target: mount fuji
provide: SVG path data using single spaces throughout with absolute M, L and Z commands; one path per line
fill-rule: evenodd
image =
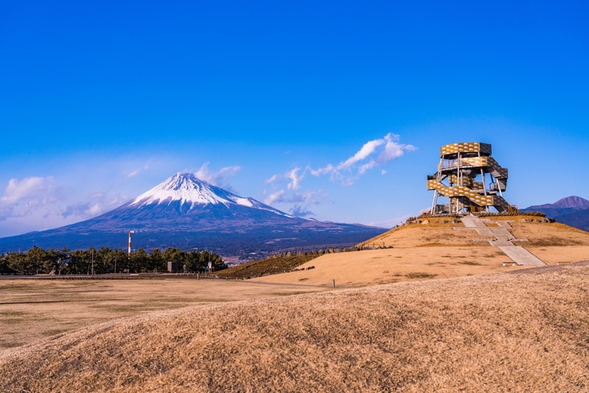
M 254 253 L 267 253 L 292 248 L 305 248 L 352 245 L 383 233 L 387 229 L 354 224 L 346 224 L 316 221 L 293 216 L 251 198 L 240 196 L 201 180 L 189 173 L 178 173 L 145 193 L 115 209 L 92 219 L 59 228 L 4 238 L 0 238 L 0 252 L 30 249 L 34 245 L 44 248 L 59 248 L 80 249 L 94 247 L 126 248 L 128 231 L 134 231 L 133 248 L 149 249 L 175 247 L 186 250 L 196 248 L 205 249 L 227 256 L 243 256 Z

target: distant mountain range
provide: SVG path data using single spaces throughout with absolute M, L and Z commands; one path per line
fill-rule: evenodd
M 26 250 L 36 245 L 43 248 L 58 248 L 81 249 L 96 247 L 127 248 L 127 232 L 134 231 L 132 247 L 148 249 L 175 247 L 182 249 L 206 249 L 226 256 L 235 255 L 241 256 L 253 253 L 266 253 L 291 248 L 310 248 L 356 244 L 386 231 L 387 229 L 354 224 L 346 224 L 309 220 L 293 216 L 264 204 L 252 198 L 242 197 L 201 180 L 189 173 L 178 173 L 135 199 L 107 213 L 86 221 L 54 229 L 4 238 L 0 238 L 0 252 Z
M 562 199 L 552 204 L 547 204 L 531 206 L 520 210 L 525 211 L 537 211 L 545 213 L 549 217 L 553 218 L 557 221 L 589 232 L 589 201 L 583 198 L 576 196 L 571 196 Z

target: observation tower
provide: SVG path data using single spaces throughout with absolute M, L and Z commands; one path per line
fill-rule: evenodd
M 432 176 L 427 177 L 428 190 L 434 190 L 431 214 L 448 214 L 489 211 L 492 206 L 499 212 L 510 211 L 512 208 L 503 197 L 503 193 L 506 189 L 508 170 L 501 167 L 491 155 L 492 149 L 490 144 L 478 142 L 464 142 L 445 145 L 440 148 L 440 159 L 437 172 Z M 449 204 L 438 204 L 438 197 L 445 197 L 449 199 Z

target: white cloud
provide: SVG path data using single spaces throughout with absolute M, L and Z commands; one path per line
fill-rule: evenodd
M 111 197 L 107 192 L 94 192 L 96 193 L 89 194 L 84 202 L 79 202 L 68 205 L 59 212 L 60 216 L 65 219 L 69 218 L 74 219 L 86 219 L 94 217 L 107 212 L 118 207 L 128 201 L 127 199 L 119 194 Z
M 300 187 L 300 183 L 304 176 L 305 175 L 298 176 L 297 173 L 301 168 L 295 168 L 289 172 L 288 177 L 291 180 L 287 187 L 290 190 L 298 190 Z
M 33 197 L 33 198 L 46 191 L 53 179 L 52 177 L 42 178 L 44 177 L 27 177 L 20 181 L 16 179 L 10 179 L 8 185 L 5 190 L 4 196 L 0 200 L 0 205 L 7 206 L 17 204 L 25 199 Z
M 349 158 L 344 162 L 340 163 L 337 168 L 339 170 L 346 169 L 352 166 L 356 163 L 365 159 L 376 151 L 377 148 L 382 145 L 386 141 L 383 139 L 379 139 L 377 140 L 373 140 L 368 142 L 364 144 L 360 150 L 353 156 Z
M 218 186 L 222 186 L 226 182 L 235 176 L 235 174 L 242 168 L 238 166 L 233 166 L 225 167 L 220 170 L 216 172 L 211 172 L 208 168 L 209 162 L 206 162 L 200 167 L 198 171 L 194 173 L 196 177 L 213 185 Z
M 268 205 L 271 205 L 275 203 L 282 202 L 283 200 L 283 196 L 285 192 L 284 190 L 280 190 L 270 194 L 269 196 L 264 199 L 264 203 Z
M 315 215 L 313 211 L 309 210 L 305 207 L 300 205 L 295 205 L 294 207 L 290 209 L 291 216 L 292 215 L 298 217 L 303 217 L 301 218 L 313 216 Z
M 303 168 L 297 166 L 285 173 L 275 174 L 266 180 L 265 183 L 271 185 L 271 190 L 264 202 L 268 204 L 291 204 L 290 213 L 301 217 L 314 214 L 309 210 L 309 206 L 321 204 L 327 195 L 321 191 L 301 191 L 305 177 L 308 173 L 317 178 L 328 175 L 332 181 L 337 181 L 344 186 L 352 186 L 358 178 L 373 169 L 380 167 L 380 172 L 383 176 L 387 172 L 383 165 L 400 157 L 406 153 L 415 150 L 414 146 L 400 143 L 398 135 L 388 133 L 382 138 L 371 140 L 363 144 L 355 154 L 336 165 L 330 163 L 322 167 L 315 169 L 310 166 Z
M 149 164 L 145 164 L 145 165 L 132 171 L 128 172 L 124 172 L 124 176 L 125 174 L 127 179 L 128 179 L 132 178 L 136 176 L 140 173 L 146 171 L 151 168 L 150 167 Z
M 357 177 L 364 174 L 371 169 L 391 161 L 403 155 L 407 152 L 417 150 L 414 146 L 399 143 L 400 136 L 389 133 L 382 138 L 373 140 L 367 142 L 351 157 L 341 162 L 336 166 L 330 163 L 324 167 L 316 169 L 310 169 L 310 173 L 315 176 L 319 176 L 329 174 L 332 180 L 337 180 L 341 181 L 342 185 L 352 185 Z
M 19 181 L 18 179 L 10 179 L 2 197 L 0 199 L 0 220 L 17 217 L 25 217 L 29 216 L 43 207 L 57 200 L 57 190 L 53 183 L 53 177 L 28 177 Z
M 326 174 L 333 173 L 336 169 L 332 164 L 328 164 L 326 167 L 317 169 L 315 170 L 311 168 L 309 168 L 310 173 L 314 176 L 320 176 Z
M 266 180 L 266 183 L 269 184 L 275 183 L 277 181 L 281 178 L 281 176 L 276 174 L 270 178 Z
M 305 174 L 304 170 L 299 176 L 300 167 L 295 167 L 289 171 L 284 174 L 276 174 L 271 177 L 264 182 L 267 184 L 274 184 L 279 182 L 283 180 L 288 180 L 288 184 L 286 185 L 287 189 L 295 191 L 299 189 L 302 180 L 303 180 Z
M 384 150 L 380 153 L 377 162 L 379 163 L 383 163 L 391 161 L 399 157 L 403 156 L 405 152 L 415 151 L 417 148 L 411 145 L 406 145 L 398 143 L 399 137 L 400 136 L 389 133 L 385 137 L 386 142 Z

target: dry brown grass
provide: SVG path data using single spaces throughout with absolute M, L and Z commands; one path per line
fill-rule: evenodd
M 478 236 L 475 231 L 467 230 L 453 230 L 453 227 L 463 227 L 462 223 L 458 224 L 446 225 L 410 225 L 397 228 L 361 244 L 368 246 L 373 244 L 377 245 L 392 246 L 398 248 L 407 248 L 424 246 L 428 245 L 445 246 L 473 246 L 472 239 Z
M 485 237 L 478 236 L 474 230 L 454 230 L 453 227 L 464 227 L 462 222 L 441 224 L 434 223 L 428 224 L 417 224 L 401 226 L 367 241 L 361 244 L 366 245 L 372 244 L 405 248 L 416 247 L 432 244 L 440 246 L 457 246 L 474 245 L 472 239 L 477 238 L 484 239 Z M 529 246 L 589 246 L 589 233 L 560 223 L 528 222 L 520 222 L 520 220 L 529 220 L 534 218 L 522 216 L 506 217 L 498 216 L 496 217 L 485 217 L 485 220 L 492 220 L 486 226 L 495 227 L 493 221 L 510 221 L 512 227 L 511 231 L 516 238 L 529 239 Z M 478 246 L 485 245 L 479 242 Z
M 0 280 L 0 350 L 24 345 L 46 337 L 118 318 L 148 313 L 158 310 L 167 310 L 202 304 L 236 301 L 318 291 L 323 289 L 314 287 L 264 285 L 239 281 L 181 279 L 115 280 L 88 280 L 78 281 L 26 279 Z
M 458 277 L 470 275 L 509 271 L 523 268 L 518 266 L 512 266 L 513 261 L 498 249 L 490 246 L 474 247 L 435 247 L 398 248 L 327 254 L 301 265 L 301 268 L 315 267 L 310 270 L 303 270 L 277 275 L 263 277 L 252 280 L 256 282 L 295 283 L 302 283 L 329 286 L 335 278 L 336 286 L 362 286 L 409 281 Z
M 0 279 L 0 293 L 5 301 L 0 307 L 0 344 L 6 348 L 43 337 L 50 337 L 21 348 L 6 349 L 0 353 L 0 386 L 7 392 L 70 392 L 111 391 L 115 392 L 296 391 L 340 392 L 355 391 L 452 392 L 456 391 L 573 392 L 589 391 L 589 265 L 565 265 L 534 269 L 515 267 L 501 251 L 485 243 L 475 243 L 476 231 L 452 230 L 458 223 L 405 226 L 372 240 L 395 248 L 369 251 L 329 254 L 302 265 L 313 269 L 266 277 L 248 282 L 237 281 L 105 282 L 49 282 L 42 284 L 20 280 L 5 285 Z M 512 231 L 516 237 L 530 239 L 520 243 L 549 264 L 566 263 L 589 259 L 589 234 L 560 224 L 518 222 L 516 218 Z M 394 284 L 325 292 L 334 278 L 338 286 Z M 322 293 L 283 297 L 314 290 Z M 259 281 L 281 282 L 291 286 L 271 285 Z M 99 322 L 126 316 L 132 317 L 94 325 Z M 196 305 L 182 310 L 152 312 Z M 297 286 L 291 284 L 313 284 L 322 286 Z
M 513 270 L 525 268 L 513 265 L 513 261 L 496 248 L 483 240 L 493 238 L 480 236 L 473 230 L 454 230 L 465 226 L 461 223 L 445 223 L 433 222 L 428 224 L 406 225 L 392 230 L 362 244 L 366 246 L 382 246 L 395 248 L 377 250 L 324 255 L 301 266 L 301 268 L 315 267 L 315 269 L 256 279 L 256 281 L 289 283 L 302 282 L 321 285 L 330 285 L 334 278 L 337 285 L 359 286 L 428 279 L 448 278 Z M 519 222 L 523 219 L 529 220 L 533 218 L 523 216 L 505 217 L 498 216 L 485 218 L 494 221 L 509 220 L 512 227 L 511 231 L 516 238 L 528 240 L 514 243 L 524 247 L 549 265 L 589 260 L 589 233 L 558 223 L 534 222 Z M 415 276 L 414 272 L 421 272 L 427 275 Z M 491 222 L 487 226 L 493 227 L 495 223 Z
M 259 391 L 334 392 L 375 392 L 390 391 L 413 392 L 584 392 L 589 388 L 589 266 L 555 266 L 520 271 L 515 274 L 500 274 L 423 282 L 397 284 L 254 301 L 209 305 L 136 317 L 94 326 L 53 338 L 0 356 L 0 384 L 5 392 L 78 392 L 101 391 L 124 392 L 255 392 Z

